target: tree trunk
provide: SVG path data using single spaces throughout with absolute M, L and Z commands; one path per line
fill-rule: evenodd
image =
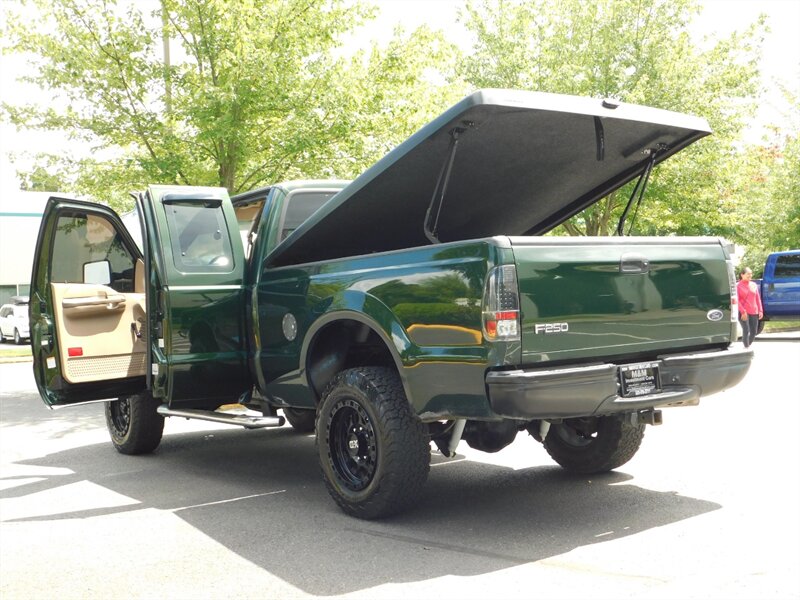
M 219 165 L 219 179 L 220 185 L 228 190 L 229 194 L 233 194 L 235 189 L 235 181 L 236 167 L 235 160 L 227 156 Z

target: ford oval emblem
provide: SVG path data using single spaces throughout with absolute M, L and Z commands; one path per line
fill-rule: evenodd
M 707 319 L 714 322 L 719 321 L 723 318 L 724 315 L 722 310 L 714 309 L 707 312 Z

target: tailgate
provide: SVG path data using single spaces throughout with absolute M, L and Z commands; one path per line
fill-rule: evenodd
M 654 357 L 665 352 L 728 345 L 735 327 L 731 320 L 731 287 L 726 260 L 727 254 L 719 238 L 547 238 L 513 237 L 512 243 L 517 269 L 522 317 L 522 364 L 559 361 L 587 361 L 620 357 Z

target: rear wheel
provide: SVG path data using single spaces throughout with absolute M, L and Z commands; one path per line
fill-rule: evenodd
M 315 430 L 316 411 L 312 409 L 306 409 L 284 408 L 283 412 L 287 420 L 295 431 L 302 433 L 309 433 Z
M 22 339 L 20 335 L 18 330 L 15 327 L 14 334 L 14 342 L 17 346 L 22 344 Z
M 761 334 L 764 329 L 765 325 L 765 319 L 764 321 L 763 319 L 758 321 L 757 332 L 756 330 L 756 335 Z
M 644 435 L 645 424 L 634 425 L 614 417 L 593 417 L 580 419 L 569 419 L 560 424 L 552 425 L 544 441 L 544 446 L 550 456 L 566 470 L 577 473 L 596 473 L 610 471 L 628 462 L 638 450 Z
M 430 460 L 430 448 L 424 425 L 412 412 L 397 373 L 384 367 L 365 367 L 345 370 L 335 377 L 324 394 L 317 417 L 317 445 L 321 467 L 327 488 L 332 497 L 346 513 L 359 518 L 373 519 L 397 513 L 409 507 L 416 501 L 427 478 Z
M 160 442 L 163 434 L 164 418 L 157 413 L 158 402 L 148 393 L 140 394 L 105 403 L 105 414 L 106 422 L 114 447 L 121 453 L 131 455 L 150 453 L 156 449 Z

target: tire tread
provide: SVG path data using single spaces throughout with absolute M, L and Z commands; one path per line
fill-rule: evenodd
M 128 433 L 121 437 L 115 434 L 111 419 L 111 402 L 105 402 L 105 416 L 112 443 L 118 452 L 128 455 L 135 455 L 151 453 L 158 447 L 163 436 L 164 418 L 156 412 L 158 402 L 148 393 L 142 393 L 130 397 L 130 423 Z
M 323 402 L 340 387 L 353 387 L 361 391 L 372 404 L 377 415 L 375 426 L 381 439 L 380 454 L 383 465 L 379 466 L 375 477 L 380 477 L 373 490 L 362 499 L 352 499 L 344 496 L 323 469 L 323 477 L 328 491 L 343 511 L 353 516 L 364 519 L 373 519 L 392 515 L 407 509 L 417 500 L 426 481 L 430 467 L 430 449 L 425 426 L 412 412 L 397 373 L 385 367 L 359 367 L 340 372 L 328 385 L 323 395 Z M 320 462 L 327 460 L 325 436 L 324 409 L 318 412 L 317 433 Z
M 638 450 L 644 437 L 645 424 L 632 425 L 613 417 L 602 417 L 597 437 L 592 443 L 584 447 L 575 447 L 565 443 L 552 429 L 544 441 L 544 446 L 551 458 L 567 471 L 584 474 L 608 472 L 621 466 L 631 460 Z

